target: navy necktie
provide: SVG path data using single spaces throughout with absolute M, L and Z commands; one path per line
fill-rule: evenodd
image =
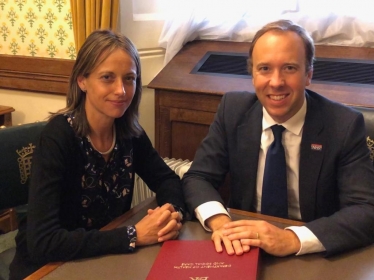
M 284 218 L 288 218 L 287 186 L 286 162 L 284 149 L 282 143 L 282 134 L 285 128 L 280 125 L 274 125 L 271 127 L 274 136 L 274 140 L 267 152 L 264 172 L 263 183 L 261 207 L 261 213 L 267 215 L 275 216 Z

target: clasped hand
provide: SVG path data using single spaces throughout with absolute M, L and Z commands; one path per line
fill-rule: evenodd
M 135 225 L 137 232 L 137 240 L 136 245 L 138 246 L 154 244 L 155 243 L 177 238 L 179 234 L 179 230 L 182 228 L 181 219 L 179 213 L 175 211 L 174 207 L 168 203 L 154 209 L 149 209 L 147 215 L 140 221 Z
M 280 256 L 284 256 L 299 252 L 299 250 L 301 245 L 299 239 L 293 231 L 279 228 L 264 221 L 244 220 L 232 221 L 226 216 L 217 215 L 217 217 L 211 217 L 216 219 L 216 221 L 209 221 L 210 227 L 213 231 L 212 238 L 217 252 L 223 252 L 222 243 L 223 243 L 228 254 L 231 255 L 235 254 L 240 255 L 246 252 L 249 252 L 251 246 L 259 247 L 271 255 Z

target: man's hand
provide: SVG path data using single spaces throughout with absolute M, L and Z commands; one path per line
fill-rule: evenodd
M 225 247 L 227 254 L 231 255 L 235 254 L 237 255 L 241 255 L 245 252 L 249 252 L 250 248 L 247 244 L 241 244 L 240 240 L 231 240 L 223 234 L 224 225 L 231 222 L 231 219 L 226 215 L 222 214 L 218 214 L 213 216 L 206 220 L 207 226 L 213 231 L 211 239 L 213 240 L 215 247 L 216 251 L 220 253 L 223 251 L 222 244 L 223 243 Z
M 136 245 L 147 245 L 165 241 L 170 239 L 174 239 L 178 237 L 180 228 L 183 226 L 181 225 L 179 213 L 175 212 L 175 211 L 172 205 L 167 203 L 160 207 L 153 209 L 148 210 L 148 215 L 146 216 L 140 221 L 135 225 L 137 232 L 137 240 Z
M 294 232 L 290 230 L 281 229 L 264 221 L 242 220 L 228 223 L 223 226 L 222 234 L 232 242 L 239 241 L 244 246 L 254 246 L 262 248 L 263 250 L 272 255 L 279 256 L 285 256 L 296 253 L 300 250 L 300 241 Z

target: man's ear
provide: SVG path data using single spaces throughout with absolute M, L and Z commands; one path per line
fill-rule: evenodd
M 307 74 L 305 86 L 309 86 L 311 83 L 312 78 L 313 74 L 313 69 L 312 69 L 308 71 Z
M 81 90 L 85 92 L 86 90 L 86 78 L 83 76 L 78 76 L 77 80 L 78 86 L 79 86 Z

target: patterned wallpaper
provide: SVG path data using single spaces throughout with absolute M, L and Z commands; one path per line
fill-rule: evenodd
M 76 53 L 74 39 L 73 26 L 69 0 L 0 0 L 0 54 L 56 58 L 75 59 Z

